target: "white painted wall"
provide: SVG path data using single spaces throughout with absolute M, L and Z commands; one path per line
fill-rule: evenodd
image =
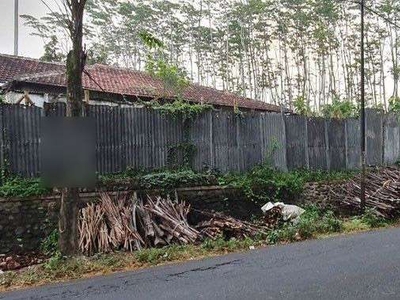
M 58 102 L 62 102 L 66 103 L 66 99 L 65 96 L 57 96 L 45 94 L 29 94 L 29 96 L 33 103 L 38 107 L 43 108 L 45 102 L 49 103 Z M 89 99 L 89 104 L 94 105 L 106 105 L 111 106 L 130 107 L 134 106 L 135 107 L 143 107 L 143 105 L 129 105 L 123 104 L 119 105 L 119 104 L 108 101 L 90 100 Z M 14 104 L 24 95 L 23 93 L 13 92 L 13 91 L 5 94 L 5 102 L 7 103 Z M 24 104 L 25 102 L 24 101 L 20 104 Z

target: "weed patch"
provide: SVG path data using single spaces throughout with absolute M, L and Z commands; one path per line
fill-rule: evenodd
M 20 198 L 38 196 L 48 194 L 52 191 L 47 186 L 46 188 L 40 179 L 24 179 L 17 177 L 13 178 L 5 179 L 0 187 L 0 197 L 22 197 Z

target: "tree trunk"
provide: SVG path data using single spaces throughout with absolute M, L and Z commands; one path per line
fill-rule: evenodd
M 84 68 L 86 56 L 82 47 L 83 25 L 83 13 L 85 4 L 85 0 L 72 0 L 70 4 L 71 18 L 69 27 L 70 31 L 70 35 L 72 42 L 72 50 L 68 53 L 67 60 L 66 74 L 67 80 L 67 117 L 82 117 L 82 99 L 83 95 L 82 80 L 82 73 Z M 78 224 L 79 210 L 78 206 L 79 200 L 79 188 L 65 188 L 62 193 L 59 222 L 59 227 L 60 235 L 59 244 L 61 253 L 66 256 L 74 255 L 78 253 Z

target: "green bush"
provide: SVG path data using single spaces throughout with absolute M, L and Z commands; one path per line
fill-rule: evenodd
M 59 239 L 59 231 L 56 229 L 55 229 L 44 239 L 42 241 L 40 249 L 44 254 L 53 256 L 53 255 L 57 253 L 59 249 L 58 243 Z
M 366 210 L 361 219 L 363 223 L 367 225 L 371 228 L 376 228 L 383 227 L 387 225 L 388 225 L 388 221 L 383 218 L 379 217 L 375 214 L 374 210 L 370 209 L 368 210 Z
M 255 168 L 248 173 L 243 175 L 235 174 L 229 174 L 220 178 L 220 185 L 230 185 L 240 189 L 245 193 L 246 197 L 262 204 L 269 201 L 288 199 L 295 197 L 303 191 L 304 181 L 297 173 L 288 173 L 280 172 L 269 167 L 261 166 Z
M 40 179 L 25 179 L 17 177 L 14 178 L 6 179 L 0 187 L 0 197 L 22 197 L 20 198 L 27 197 L 38 196 L 47 194 L 51 192 L 51 189 L 45 187 Z

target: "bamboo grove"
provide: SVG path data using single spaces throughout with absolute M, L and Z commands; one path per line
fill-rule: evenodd
M 149 32 L 161 40 L 165 46 L 166 58 L 169 62 L 181 67 L 191 81 L 236 93 L 243 96 L 294 108 L 304 113 L 320 111 L 330 105 L 340 104 L 351 107 L 358 107 L 360 83 L 360 46 L 360 19 L 359 2 L 350 0 L 228 0 L 224 1 L 210 0 L 134 0 L 129 1 L 109 0 L 90 0 L 87 5 L 85 39 L 91 63 L 103 63 L 143 70 L 149 50 L 140 39 L 140 32 Z M 366 77 L 368 106 L 387 108 L 399 106 L 400 48 L 400 29 L 394 25 L 400 23 L 400 2 L 396 0 L 367 0 L 366 35 Z M 30 16 L 23 16 L 33 33 L 42 36 L 46 42 L 44 60 L 63 60 L 68 46 L 63 38 L 62 14 L 52 11 L 40 20 Z

